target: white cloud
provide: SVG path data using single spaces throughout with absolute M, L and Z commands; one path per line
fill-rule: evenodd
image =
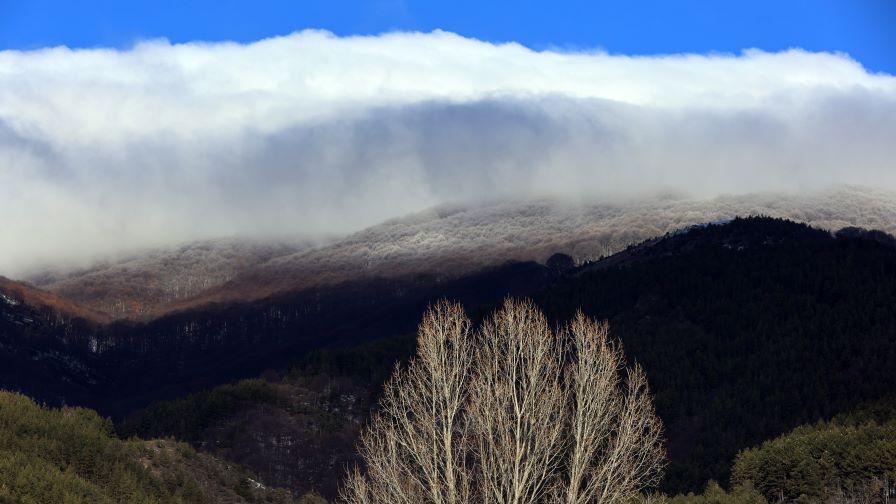
M 871 74 L 845 55 L 792 50 L 776 54 L 750 50 L 738 55 L 680 55 L 637 57 L 591 53 L 535 52 L 516 44 L 495 45 L 442 32 L 339 38 L 323 32 L 308 31 L 249 44 L 145 42 L 131 49 L 0 51 L 0 274 L 43 261 L 84 258 L 96 253 L 227 234 L 294 234 L 348 231 L 449 200 L 552 195 L 587 198 L 622 196 L 669 189 L 705 195 L 762 190 L 796 190 L 838 183 L 856 183 L 896 189 L 896 77 Z

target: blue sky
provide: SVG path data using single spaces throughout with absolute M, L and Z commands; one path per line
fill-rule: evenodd
M 173 42 L 232 40 L 246 42 L 308 28 L 327 29 L 339 35 L 374 34 L 394 30 L 432 31 L 437 28 L 488 41 L 516 41 L 535 49 L 558 48 L 570 50 L 599 47 L 613 53 L 640 54 L 735 52 L 751 47 L 774 51 L 797 46 L 811 51 L 844 51 L 873 72 L 896 73 L 896 0 L 815 0 L 719 2 L 689 0 L 679 1 L 617 1 L 489 2 L 461 0 L 442 2 L 389 0 L 366 2 L 345 0 L 303 1 L 258 0 L 254 1 L 211 0 L 191 1 L 161 0 L 125 2 L 104 0 L 66 1 L 38 0 L 0 0 L 0 49 L 28 49 L 59 45 L 74 47 L 128 47 L 138 40 L 163 37 Z

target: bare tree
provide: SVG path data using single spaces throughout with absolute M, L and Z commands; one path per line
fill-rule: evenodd
M 528 302 L 508 300 L 502 308 L 483 324 L 477 344 L 474 379 L 468 410 L 475 444 L 472 448 L 478 467 L 478 485 L 481 501 L 486 503 L 515 504 L 543 502 L 545 496 L 555 491 L 553 475 L 558 472 L 564 447 L 564 418 L 567 412 L 567 399 L 563 382 L 564 348 L 561 341 L 555 338 L 542 314 Z
M 344 497 L 347 502 L 360 503 L 454 504 L 470 502 L 470 474 L 466 465 L 466 420 L 462 414 L 470 384 L 473 346 L 469 320 L 459 305 L 441 301 L 428 310 L 418 330 L 418 355 L 410 361 L 406 369 L 397 368 L 385 388 L 378 412 L 361 438 L 360 453 L 367 466 L 367 475 L 362 475 L 356 470 L 351 473 L 345 486 Z
M 359 448 L 366 470 L 352 469 L 340 495 L 347 504 L 446 503 L 532 504 L 550 502 L 573 504 L 623 502 L 658 481 L 664 466 L 662 426 L 654 411 L 644 373 L 637 365 L 627 369 L 621 346 L 609 338 L 607 324 L 594 322 L 580 313 L 562 330 L 552 331 L 542 313 L 530 302 L 510 299 L 475 332 L 459 304 L 441 301 L 428 310 L 418 332 L 418 355 L 404 368 L 398 368 L 386 385 L 380 407 L 362 436 Z
M 620 372 L 625 371 L 625 359 L 620 345 L 612 342 L 608 336 L 608 323 L 595 323 L 579 312 L 565 331 L 576 355 L 569 366 L 567 375 L 573 406 L 570 412 L 572 446 L 569 456 L 569 477 L 566 492 L 566 504 L 613 503 L 628 500 L 637 490 L 657 484 L 664 464 L 662 425 L 653 408 L 646 377 L 642 369 L 636 365 L 627 371 L 627 379 L 622 383 Z

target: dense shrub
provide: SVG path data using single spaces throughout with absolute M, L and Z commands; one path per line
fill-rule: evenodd
M 0 391 L 0 502 L 45 503 L 87 503 L 94 504 L 117 503 L 173 503 L 254 502 L 287 503 L 292 499 L 285 491 L 250 488 L 248 492 L 238 492 L 238 487 L 249 480 L 245 474 L 206 455 L 198 454 L 186 445 L 165 441 L 122 440 L 114 436 L 112 423 L 91 410 L 82 408 L 49 409 L 38 405 L 23 395 Z
M 764 443 L 759 447 L 741 451 L 734 464 L 731 478 L 735 482 L 752 482 L 770 500 L 797 501 L 801 499 L 810 501 L 869 500 L 875 496 L 883 496 L 885 492 L 896 493 L 896 414 L 896 402 L 890 401 L 865 408 L 851 415 L 840 415 L 831 421 L 802 426 L 784 435 Z M 890 414 L 888 419 L 884 415 L 888 407 Z

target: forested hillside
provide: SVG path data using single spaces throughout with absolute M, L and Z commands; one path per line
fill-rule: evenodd
M 149 324 L 113 325 L 96 332 L 87 325 L 53 325 L 21 305 L 1 307 L 25 326 L 6 321 L 4 356 L 30 373 L 44 365 L 43 393 L 61 369 L 69 376 L 49 396 L 92 402 L 128 418 L 127 431 L 150 437 L 172 435 L 195 446 L 238 461 L 276 483 L 304 491 L 310 483 L 332 497 L 342 462 L 351 460 L 352 439 L 378 389 L 395 361 L 409 354 L 411 334 L 426 304 L 441 297 L 461 300 L 476 320 L 507 295 L 533 297 L 556 323 L 566 320 L 580 308 L 593 317 L 609 320 L 612 334 L 623 341 L 627 356 L 643 365 L 656 396 L 657 409 L 666 426 L 671 465 L 661 489 L 670 494 L 702 490 L 711 478 L 730 488 L 731 465 L 738 453 L 801 426 L 827 420 L 867 402 L 887 397 L 896 386 L 892 363 L 896 360 L 896 252 L 888 235 L 851 229 L 835 235 L 800 224 L 771 218 L 753 218 L 696 227 L 645 242 L 603 260 L 575 267 L 560 255 L 548 264 L 513 263 L 447 282 L 424 277 L 350 283 L 255 303 L 177 314 Z M 260 375 L 269 367 L 265 380 L 198 394 L 128 415 L 151 397 L 174 398 L 236 378 Z M 282 441 L 258 443 L 272 432 Z
M 671 461 L 665 488 L 670 491 L 694 490 L 711 477 L 726 483 L 731 462 L 738 451 L 798 426 L 849 411 L 862 402 L 880 399 L 896 388 L 896 304 L 896 250 L 872 238 L 836 237 L 801 225 L 773 219 L 739 219 L 725 225 L 701 227 L 660 241 L 618 264 L 603 269 L 599 263 L 589 265 L 535 297 L 557 321 L 566 319 L 581 307 L 590 316 L 609 319 L 612 330 L 624 343 L 628 354 L 643 364 L 655 392 L 658 411 L 667 426 Z
M 534 297 L 557 322 L 567 319 L 581 306 L 588 314 L 609 319 L 612 332 L 623 340 L 628 354 L 644 366 L 656 395 L 658 411 L 666 423 L 672 464 L 662 489 L 672 493 L 702 489 L 710 478 L 727 485 L 732 462 L 738 452 L 805 423 L 811 423 L 851 409 L 862 401 L 884 397 L 896 384 L 896 376 L 891 365 L 896 354 L 896 309 L 890 301 L 896 296 L 896 283 L 885 280 L 896 277 L 896 252 L 878 235 L 851 230 L 838 237 L 800 224 L 774 219 L 738 219 L 727 224 L 698 227 L 633 247 L 615 256 L 570 270 L 545 285 Z M 315 353 L 318 364 L 309 376 L 328 376 L 333 380 L 353 380 L 362 388 L 387 375 L 393 360 L 408 354 L 408 345 L 390 344 L 392 355 L 361 350 Z M 213 424 L 186 438 L 194 441 L 217 431 Z M 352 368 L 371 369 L 371 360 L 379 372 L 353 373 Z M 484 305 L 470 305 L 474 317 L 484 313 Z M 164 427 L 149 431 L 156 435 L 166 432 Z M 165 418 L 157 413 L 146 418 Z
M 114 318 L 138 319 L 156 311 L 159 307 L 193 295 L 226 282 L 244 270 L 281 255 L 293 254 L 311 246 L 311 242 L 296 240 L 288 242 L 230 238 L 193 242 L 181 246 L 137 252 L 122 257 L 103 260 L 84 268 L 53 266 L 31 272 L 26 276 L 29 282 Z
M 96 504 L 113 503 L 258 503 L 285 504 L 295 502 L 288 491 L 280 489 L 269 489 L 253 479 L 249 473 L 202 453 L 198 453 L 187 445 L 165 440 L 144 441 L 136 438 L 124 441 L 115 436 L 112 423 L 90 410 L 79 408 L 45 409 L 22 395 L 0 391 L 0 502 Z
M 896 196 L 891 192 L 863 187 L 841 186 L 826 191 L 801 194 L 761 193 L 710 198 L 693 198 L 681 196 L 652 197 L 612 202 L 566 201 L 551 199 L 528 201 L 499 201 L 462 205 L 445 205 L 404 217 L 390 220 L 352 234 L 325 246 L 273 258 L 243 271 L 229 282 L 173 304 L 168 309 L 202 306 L 207 303 L 259 299 L 273 294 L 374 278 L 399 279 L 409 276 L 424 275 L 443 280 L 459 278 L 512 261 L 543 261 L 555 253 L 564 253 L 579 263 L 611 255 L 635 243 L 701 223 L 727 221 L 739 215 L 767 215 L 794 220 L 832 231 L 848 226 L 858 226 L 896 233 Z
M 738 454 L 732 469 L 732 479 L 734 484 L 750 481 L 771 501 L 782 499 L 789 501 L 816 502 L 867 502 L 889 495 L 896 498 L 896 399 L 890 398 L 860 408 L 850 413 L 837 415 L 833 419 L 802 426 L 786 434 Z
M 262 379 L 245 380 L 187 396 L 178 400 L 160 402 L 127 417 L 119 426 L 121 434 L 145 437 L 172 436 L 218 456 L 251 467 L 268 483 L 291 488 L 300 493 L 316 491 L 331 498 L 335 496 L 346 468 L 357 461 L 355 443 L 379 392 L 379 386 L 393 369 L 388 364 L 405 358 L 413 352 L 413 337 L 400 337 L 379 340 L 358 346 L 315 350 L 290 369 L 282 373 L 268 371 Z
M 738 215 L 767 215 L 786 218 L 831 231 L 850 225 L 896 232 L 896 196 L 891 192 L 856 186 L 839 186 L 826 191 L 801 194 L 761 193 L 703 198 L 668 195 L 616 201 L 511 200 L 445 205 L 378 224 L 338 239 L 277 241 L 233 238 L 199 241 L 173 247 L 137 252 L 103 260 L 81 269 L 56 265 L 27 273 L 25 280 L 116 319 L 150 319 L 170 312 L 204 307 L 211 303 L 256 301 L 271 295 L 331 287 L 338 284 L 383 279 L 396 282 L 411 276 L 425 276 L 442 281 L 459 278 L 512 261 L 543 261 L 556 252 L 567 254 L 579 263 L 611 255 L 632 244 L 697 224 L 726 221 Z
M 412 333 L 426 304 L 443 296 L 459 299 L 471 306 L 490 306 L 509 294 L 526 296 L 550 282 L 558 273 L 537 263 L 514 263 L 450 281 L 423 275 L 390 279 L 376 278 L 305 290 L 251 303 L 217 305 L 174 314 L 146 323 L 121 322 L 95 327 L 79 319 L 59 318 L 54 311 L 36 308 L 18 301 L 0 302 L 0 360 L 7 372 L 0 373 L 0 386 L 20 391 L 51 404 L 83 404 L 97 409 L 103 414 L 118 417 L 156 400 L 175 398 L 237 379 L 254 377 L 269 368 L 283 369 L 314 348 L 334 344 L 356 344 L 382 337 Z

